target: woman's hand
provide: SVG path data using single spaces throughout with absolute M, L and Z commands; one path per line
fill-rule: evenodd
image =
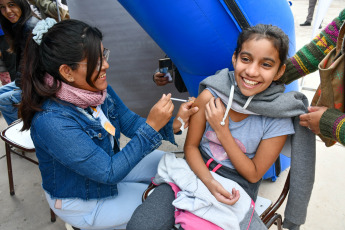
M 167 95 L 163 94 L 161 99 L 152 107 L 146 121 L 147 125 L 148 124 L 154 129 L 158 132 L 159 130 L 167 124 L 172 116 L 172 113 L 174 109 L 174 105 L 170 99 L 171 98 L 171 94 L 170 93 Z
M 225 125 L 223 126 L 220 124 L 223 119 L 225 112 L 226 108 L 225 107 L 221 101 L 220 98 L 214 99 L 216 98 L 212 97 L 205 107 L 205 113 L 207 122 L 208 122 L 215 131 L 216 132 L 220 129 L 226 127 L 228 131 L 229 124 L 229 120 L 227 117 L 225 120 Z
M 158 86 L 163 86 L 169 83 L 170 83 L 169 78 L 170 77 L 165 77 L 165 74 L 164 73 L 156 72 L 153 76 L 153 80 L 156 84 Z
M 212 194 L 217 200 L 218 201 L 228 205 L 233 205 L 239 200 L 240 196 L 240 195 L 239 191 L 234 188 L 232 189 L 232 193 L 231 193 L 225 189 L 224 188 L 217 180 L 213 179 L 211 180 L 205 184 L 209 190 Z
M 323 114 L 327 109 L 327 107 L 324 107 L 312 106 L 308 108 L 309 113 L 304 114 L 300 115 L 300 125 L 306 127 L 310 129 L 313 133 L 318 134 L 320 133 L 320 130 L 319 125 L 321 117 Z
M 198 107 L 192 107 L 195 99 L 193 96 L 189 101 L 182 104 L 181 105 L 175 119 L 174 119 L 173 123 L 173 127 L 174 133 L 176 133 L 180 131 L 180 126 L 181 128 L 182 124 L 178 119 L 179 117 L 183 120 L 184 124 L 183 130 L 189 126 L 189 118 L 199 110 Z

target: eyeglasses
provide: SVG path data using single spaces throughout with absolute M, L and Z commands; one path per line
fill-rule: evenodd
M 96 70 L 99 71 L 100 71 L 102 65 L 104 60 L 108 62 L 108 61 L 110 54 L 110 50 L 106 48 L 103 48 L 103 53 L 102 57 L 103 56 L 102 60 L 98 60 L 96 67 Z M 87 64 L 87 62 L 76 62 L 74 63 L 81 64 Z

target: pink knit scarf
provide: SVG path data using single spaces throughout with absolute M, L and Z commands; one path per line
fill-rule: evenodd
M 56 97 L 62 100 L 73 104 L 84 109 L 90 106 L 97 107 L 95 106 L 101 105 L 104 101 L 106 97 L 107 93 L 106 89 L 102 91 L 96 92 L 94 92 L 74 87 L 63 82 L 59 81 L 58 80 L 58 84 L 62 84 L 60 90 L 56 93 Z M 44 77 L 45 82 L 48 86 L 52 86 L 53 84 L 54 79 L 53 78 L 50 74 L 46 73 Z

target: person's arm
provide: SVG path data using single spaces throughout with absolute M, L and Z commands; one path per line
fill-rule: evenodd
M 129 109 L 115 92 L 111 86 L 107 86 L 107 93 L 113 98 L 116 108 L 119 113 L 118 117 L 121 131 L 126 137 L 131 138 L 135 135 L 136 132 L 143 123 L 147 122 L 146 119 L 141 117 Z M 193 103 L 192 101 L 181 104 L 176 118 L 172 117 L 169 121 L 165 121 L 166 123 L 164 127 L 160 128 L 158 132 L 163 140 L 166 140 L 176 145 L 174 135 L 175 134 L 180 132 L 181 123 L 177 119 L 179 116 L 185 123 L 185 128 L 187 128 L 189 123 L 189 117 L 197 111 L 196 107 L 191 108 Z M 162 121 L 162 117 L 156 114 L 153 118 L 151 114 L 151 120 L 158 119 L 156 120 Z M 173 106 L 172 102 L 170 100 L 171 104 Z
M 102 142 L 108 142 L 109 138 L 108 134 L 103 128 L 95 132 L 92 127 L 82 127 L 74 116 L 68 116 L 58 111 L 48 111 L 37 118 L 33 123 L 31 129 L 31 135 L 37 151 L 40 152 L 37 148 L 42 149 L 47 156 L 49 155 L 69 169 L 83 176 L 100 183 L 109 184 L 116 184 L 122 180 L 140 161 L 143 158 L 159 146 L 162 137 L 151 127 L 145 123 L 140 127 L 133 137 L 122 150 L 111 156 L 102 148 L 95 143 Z
M 231 162 L 234 166 L 240 175 L 242 175 L 248 182 L 255 183 L 260 180 L 263 176 L 276 160 L 284 145 L 287 137 L 287 135 L 278 136 L 262 140 L 260 143 L 255 155 L 252 159 L 248 158 L 242 151 L 236 142 L 231 133 L 229 128 L 229 119 L 225 119 L 225 125 L 223 126 L 220 124 L 223 118 L 225 112 L 225 108 L 219 97 L 215 101 L 212 97 L 209 102 L 206 106 L 206 118 L 209 123 L 214 130 L 216 134 L 218 139 L 221 143 Z
M 100 183 L 111 184 L 116 184 L 122 180 L 140 161 L 144 157 L 160 146 L 163 137 L 158 131 L 167 123 L 172 115 L 173 105 L 170 99 L 170 95 L 163 95 L 161 99 L 155 104 L 146 120 L 133 113 L 124 105 L 120 99 L 109 99 L 103 106 L 116 106 L 110 110 L 118 112 L 115 114 L 108 115 L 116 117 L 109 118 L 120 132 L 124 131 L 131 139 L 122 150 L 114 154 L 104 151 L 108 151 L 100 147 L 110 145 L 109 135 L 105 129 L 98 126 L 94 127 L 85 125 L 79 121 L 79 117 L 74 114 L 64 111 L 63 105 L 58 111 L 53 111 L 49 110 L 37 117 L 32 125 L 31 132 L 34 143 L 39 143 L 38 147 L 66 167 L 83 176 Z M 110 86 L 109 89 L 110 96 L 114 96 Z
M 116 106 L 116 110 L 118 113 L 117 117 L 119 121 L 120 129 L 122 134 L 129 138 L 133 138 L 138 130 L 140 126 L 146 122 L 146 119 L 138 115 L 129 109 L 123 102 L 110 85 L 107 88 L 107 93 L 111 96 L 114 101 L 114 105 Z M 175 142 L 173 128 L 173 117 L 167 121 L 166 125 L 159 130 L 160 139 L 166 140 L 172 142 L 170 143 L 176 144 Z M 157 115 L 154 119 L 160 118 Z M 153 119 L 151 116 L 151 120 Z
M 206 125 L 205 110 L 205 106 L 212 96 L 212 95 L 208 90 L 204 90 L 198 97 L 194 102 L 194 106 L 198 106 L 199 108 L 198 112 L 193 115 L 190 119 L 190 124 L 187 135 L 186 140 L 184 147 L 185 157 L 189 165 L 192 170 L 205 185 L 215 197 L 219 201 L 229 205 L 233 205 L 239 199 L 240 195 L 238 191 L 232 191 L 233 194 L 223 188 L 223 187 L 219 182 L 215 180 L 209 171 L 204 162 L 201 156 L 199 149 L 199 145 L 205 129 Z
M 325 27 L 311 42 L 307 44 L 299 50 L 296 53 L 293 57 L 289 58 L 286 62 L 286 69 L 284 75 L 278 80 L 286 84 L 288 84 L 295 80 L 307 75 L 317 70 L 318 70 L 318 65 L 325 56 L 335 47 L 340 28 L 345 19 L 345 8 L 340 13 L 338 17 L 334 18 L 332 22 Z
M 324 136 L 334 140 L 344 145 L 345 145 L 345 114 L 335 109 L 329 109 L 326 107 L 313 106 L 308 108 L 308 113 L 300 115 L 300 125 L 307 127 L 316 134 L 320 134 L 320 133 Z
M 340 112 L 339 110 L 333 109 L 327 109 L 322 115 L 320 121 L 320 126 L 319 124 L 321 134 L 326 137 L 330 138 L 342 144 L 343 145 L 345 145 L 345 113 Z

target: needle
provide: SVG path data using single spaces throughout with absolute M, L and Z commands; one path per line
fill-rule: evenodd
M 189 96 L 188 100 L 176 98 L 169 98 L 174 101 L 187 102 L 192 101 L 192 98 L 190 97 Z
M 176 101 L 187 102 L 188 100 L 181 99 L 175 98 L 169 98 L 172 100 Z

